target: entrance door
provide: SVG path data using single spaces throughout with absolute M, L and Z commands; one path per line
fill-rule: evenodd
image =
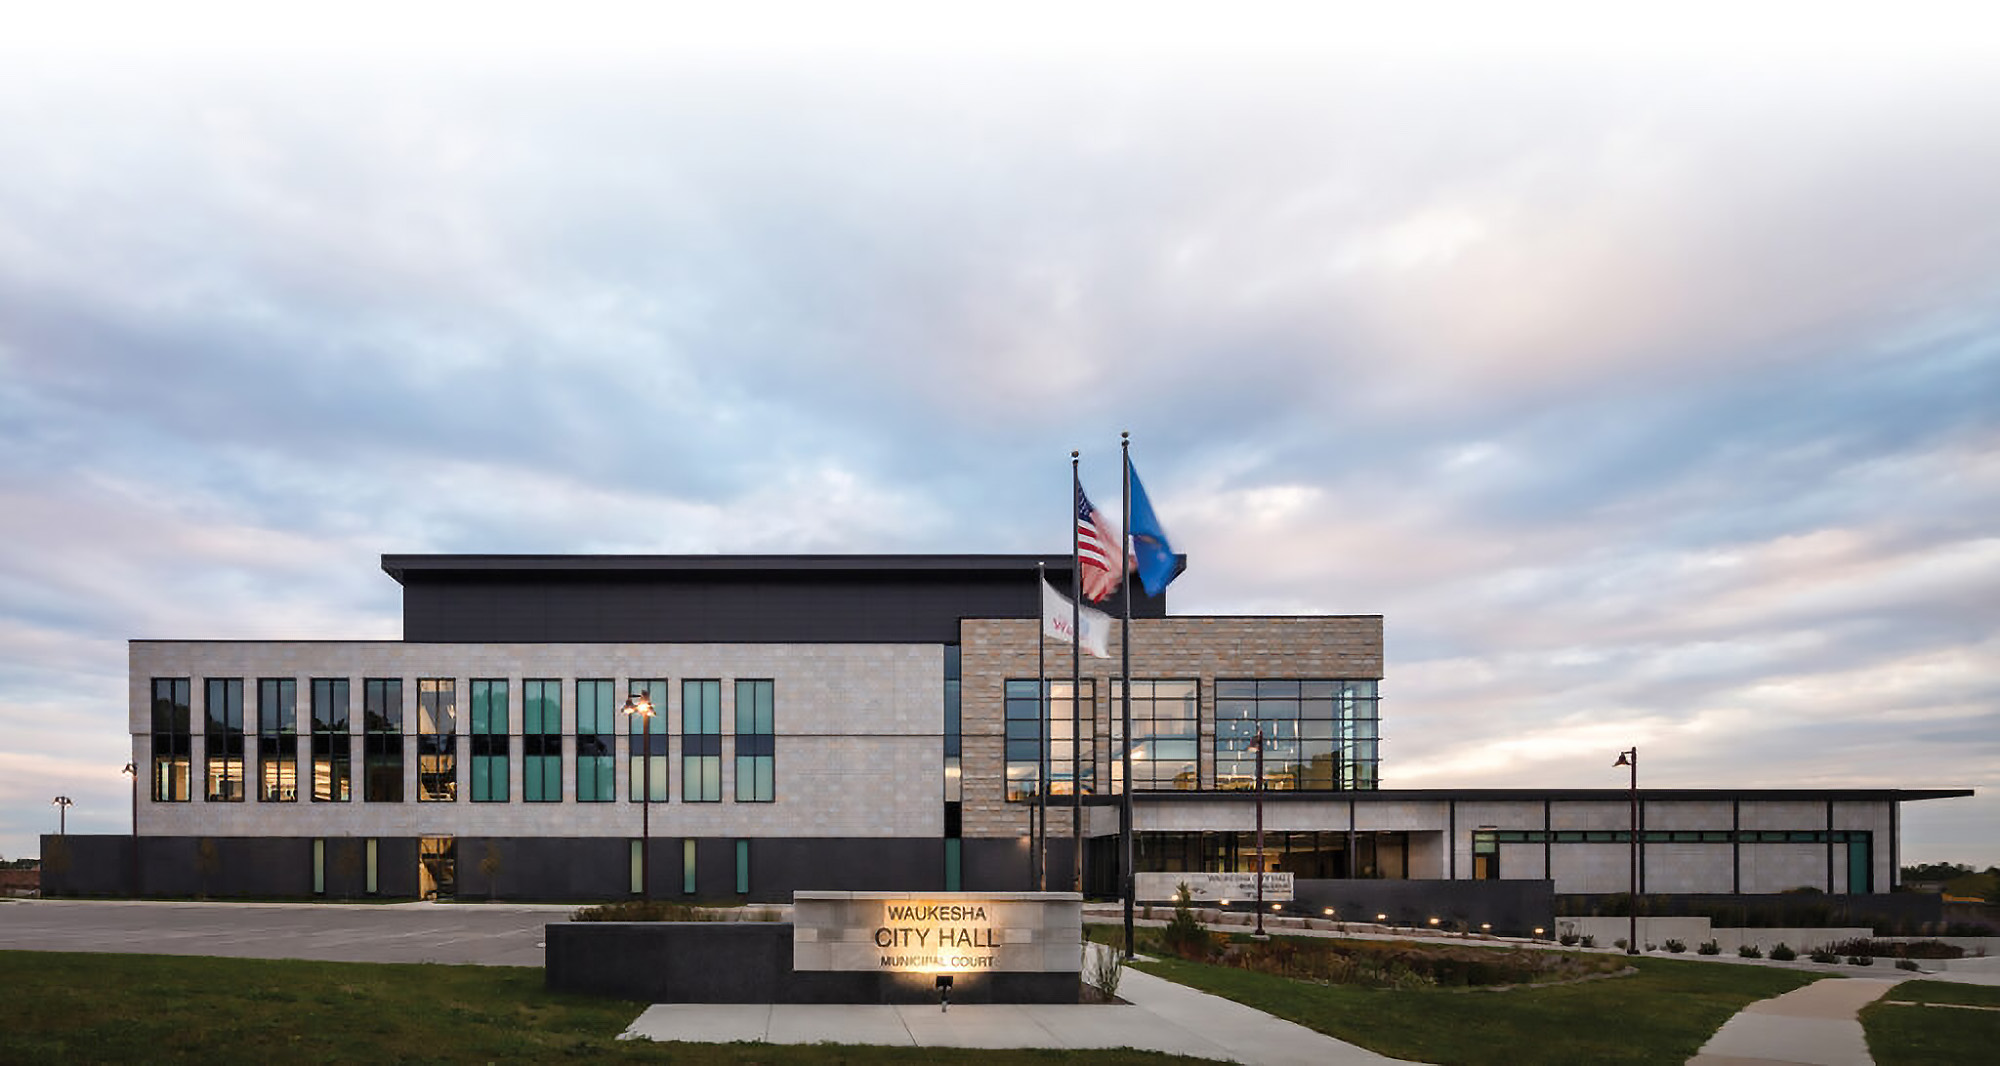
M 421 896 L 426 899 L 449 898 L 455 896 L 455 839 L 450 837 L 420 837 L 419 863 L 419 881 Z

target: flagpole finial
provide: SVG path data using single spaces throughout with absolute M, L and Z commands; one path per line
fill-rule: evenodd
M 1121 441 L 1128 440 L 1130 435 L 1129 431 L 1121 431 Z
M 1080 456 L 1080 451 L 1072 449 L 1071 456 L 1073 460 L 1077 460 Z

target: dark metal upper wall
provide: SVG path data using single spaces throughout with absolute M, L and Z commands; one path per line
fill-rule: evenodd
M 1036 617 L 1041 609 L 1034 578 L 1037 561 L 1060 590 L 1070 587 L 1071 559 L 1067 556 L 596 556 L 384 555 L 381 566 L 404 586 L 404 640 L 414 642 L 863 643 L 945 643 L 957 641 L 960 618 Z M 1133 617 L 1165 617 L 1165 598 L 1140 593 L 1133 601 Z

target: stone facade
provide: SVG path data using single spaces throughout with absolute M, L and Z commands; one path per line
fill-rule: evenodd
M 398 642 L 249 642 L 133 641 L 130 647 L 130 718 L 135 766 L 148 767 L 151 755 L 151 680 L 159 676 L 192 680 L 192 800 L 157 802 L 142 792 L 138 830 L 146 836 L 381 837 L 638 837 L 644 805 L 629 798 L 628 736 L 619 722 L 612 802 L 576 802 L 574 683 L 579 679 L 612 678 L 620 694 L 631 678 L 669 680 L 667 800 L 650 804 L 651 831 L 658 837 L 938 837 L 942 835 L 942 648 L 932 645 L 417 644 Z M 203 800 L 203 678 L 242 678 L 245 686 L 246 776 L 255 780 L 256 681 L 276 677 L 298 681 L 300 726 L 310 730 L 309 684 L 313 678 L 349 678 L 355 759 L 354 796 L 348 802 L 260 802 L 253 795 L 235 803 Z M 360 683 L 367 678 L 401 678 L 403 700 L 404 802 L 364 802 L 360 790 Z M 564 800 L 559 803 L 523 802 L 520 699 L 523 679 L 558 679 L 564 694 Z M 771 679 L 775 695 L 776 800 L 765 804 L 734 802 L 733 679 Z M 722 680 L 722 802 L 693 803 L 680 800 L 680 680 Z M 469 680 L 508 679 L 512 733 L 509 802 L 469 801 Z M 416 707 L 418 678 L 455 679 L 459 722 L 456 801 L 417 801 Z M 298 781 L 311 781 L 310 747 L 300 733 Z

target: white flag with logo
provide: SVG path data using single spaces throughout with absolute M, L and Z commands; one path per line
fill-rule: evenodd
M 1094 657 L 1109 659 L 1108 641 L 1111 624 L 1110 615 L 1089 607 L 1083 607 L 1079 613 L 1075 612 L 1073 603 L 1045 580 L 1043 586 L 1043 630 L 1045 635 L 1073 645 L 1080 645 L 1085 652 Z M 1082 641 L 1077 641 L 1072 630 L 1073 616 L 1081 619 Z

